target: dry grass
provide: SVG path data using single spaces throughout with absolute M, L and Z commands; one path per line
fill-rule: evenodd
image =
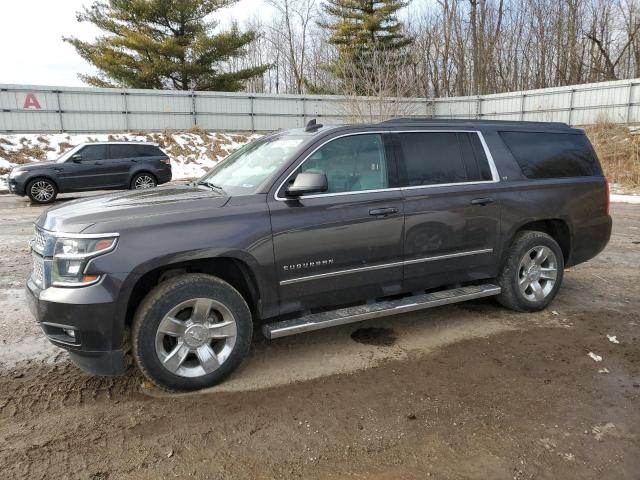
M 597 153 L 605 173 L 609 181 L 626 189 L 640 189 L 640 134 L 634 134 L 627 126 L 606 122 L 600 122 L 586 128 L 585 130 Z
M 23 144 L 19 150 L 12 151 L 4 148 L 0 145 L 0 158 L 3 158 L 13 164 L 24 164 L 29 163 L 35 160 L 46 160 L 47 156 L 46 152 L 42 147 Z

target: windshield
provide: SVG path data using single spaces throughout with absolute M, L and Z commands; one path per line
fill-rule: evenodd
M 63 163 L 67 160 L 80 149 L 83 145 L 81 144 L 74 147 L 55 160 L 57 164 L 58 163 Z
M 228 195 L 248 195 L 256 193 L 267 179 L 282 166 L 287 162 L 293 152 L 301 145 L 304 140 L 303 136 L 276 136 L 256 140 L 244 146 L 223 160 L 199 180 L 197 184 L 217 190 Z

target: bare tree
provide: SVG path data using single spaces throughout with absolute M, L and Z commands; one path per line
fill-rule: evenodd
M 361 59 L 350 62 L 343 61 L 336 64 L 339 70 L 338 74 L 340 79 L 339 90 L 344 99 L 340 113 L 347 114 L 352 122 L 377 122 L 396 117 L 418 114 L 416 103 L 406 99 L 412 92 L 414 88 L 413 80 L 410 75 L 402 74 L 412 70 L 410 55 L 403 51 L 378 49 L 365 59 Z M 367 62 L 361 65 L 357 62 Z
M 408 52 L 408 58 L 395 73 L 405 85 L 403 94 L 420 97 L 459 96 L 541 88 L 640 76 L 640 0 L 436 0 L 431 2 L 413 2 L 403 13 L 405 30 L 416 40 Z M 318 26 L 320 0 L 268 0 L 275 13 L 270 19 L 255 18 L 249 26 L 261 33 L 261 37 L 249 47 L 247 57 L 233 61 L 246 63 L 245 68 L 266 62 L 274 65 L 261 79 L 254 79 L 247 83 L 247 90 L 285 93 L 324 92 L 340 93 L 341 86 L 339 77 L 322 68 L 334 62 L 338 52 L 328 42 L 328 32 Z

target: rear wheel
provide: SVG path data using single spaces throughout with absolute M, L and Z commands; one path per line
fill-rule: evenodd
M 166 281 L 150 292 L 140 305 L 133 321 L 132 334 L 133 355 L 141 371 L 153 383 L 164 390 L 187 391 L 210 387 L 220 382 L 236 368 L 249 350 L 252 334 L 252 318 L 248 307 L 242 296 L 229 284 L 213 276 L 201 274 L 189 274 L 178 276 Z
M 549 305 L 557 293 L 563 278 L 564 260 L 562 251 L 556 241 L 550 236 L 545 233 L 536 231 L 524 231 L 517 235 L 508 252 L 506 260 L 498 280 L 502 292 L 498 297 L 498 301 L 504 306 L 517 311 L 530 312 L 542 310 Z
M 152 188 L 157 186 L 157 181 L 155 177 L 151 174 L 147 173 L 142 173 L 135 175 L 131 182 L 130 189 L 134 189 L 138 190 Z
M 46 178 L 36 178 L 29 182 L 26 188 L 26 192 L 28 196 L 33 203 L 46 204 L 53 202 L 57 196 L 58 190 L 54 182 Z

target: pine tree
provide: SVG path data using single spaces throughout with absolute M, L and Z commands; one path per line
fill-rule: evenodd
M 229 31 L 213 33 L 217 24 L 208 17 L 211 13 L 238 0 L 100 0 L 77 14 L 78 21 L 89 21 L 107 33 L 92 42 L 85 42 L 73 37 L 63 39 L 74 46 L 79 55 L 97 68 L 98 75 L 78 75 L 85 82 L 94 86 L 190 90 L 236 91 L 242 89 L 244 81 L 264 73 L 268 65 L 234 71 L 227 69 L 228 61 L 241 56 L 245 53 L 245 47 L 257 37 L 253 31 L 242 32 L 234 25 Z
M 404 0 L 327 0 L 323 7 L 324 11 L 329 17 L 328 21 L 318 23 L 331 31 L 329 42 L 337 47 L 338 57 L 334 64 L 327 65 L 327 69 L 339 76 L 342 69 L 346 65 L 352 68 L 357 65 L 364 69 L 371 69 L 367 66 L 372 57 L 382 51 L 391 58 L 394 52 L 398 52 L 408 45 L 414 40 L 403 32 L 403 26 L 397 17 L 397 12 L 409 3 Z

